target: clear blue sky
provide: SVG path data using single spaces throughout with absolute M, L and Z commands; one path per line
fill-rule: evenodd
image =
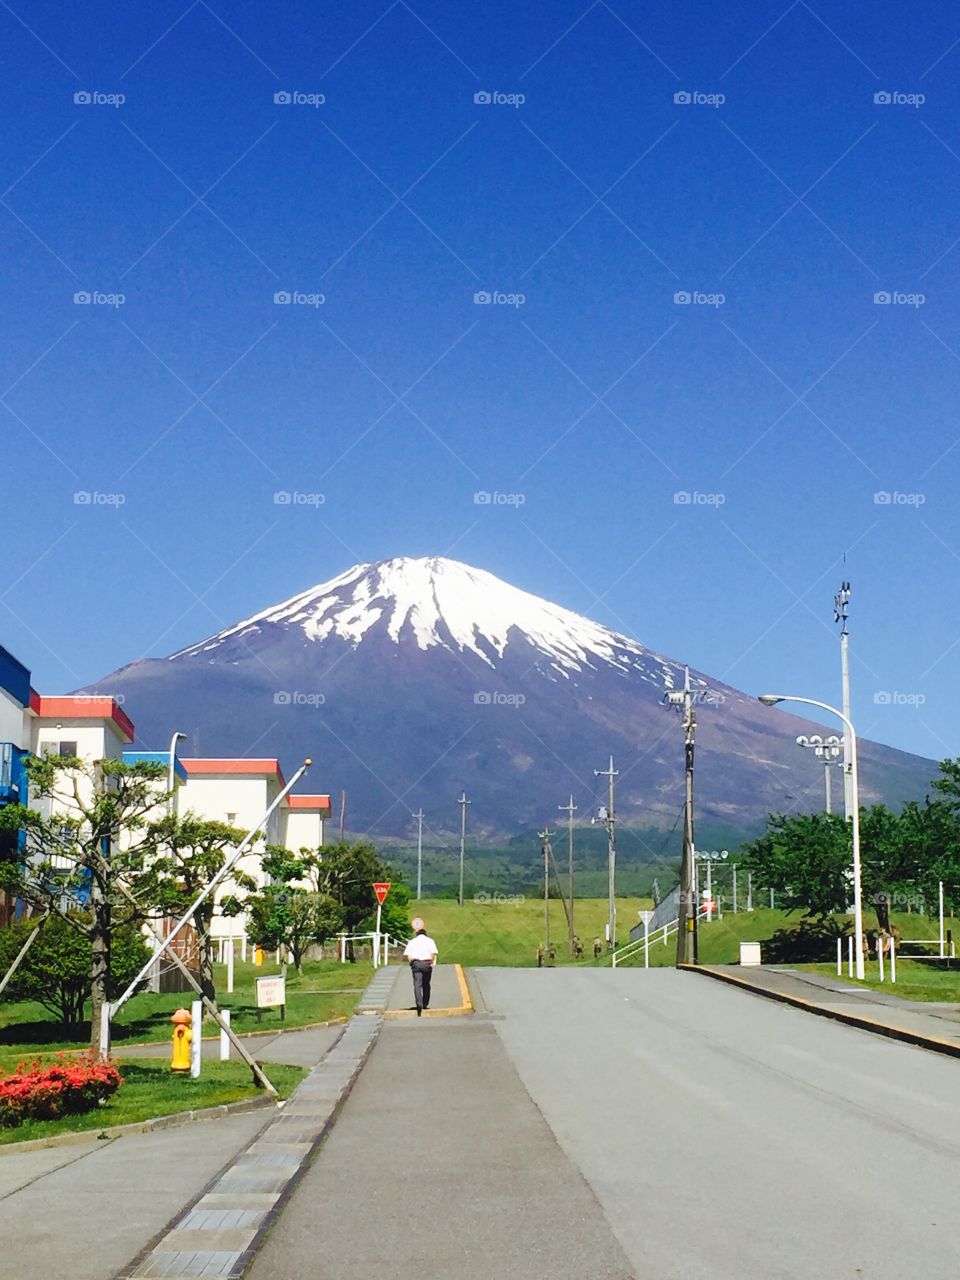
M 49 693 L 73 688 L 137 657 L 162 655 L 364 559 L 448 553 L 608 624 L 738 686 L 840 698 L 832 593 L 849 575 L 855 707 L 861 733 L 931 756 L 957 755 L 960 404 L 960 17 L 948 4 L 652 3 L 558 0 L 546 6 L 417 2 L 60 4 L 16 0 L 0 9 L 3 305 L 0 311 L 5 579 L 0 585 L 0 635 Z M 475 505 L 477 490 L 523 495 L 523 505 Z M 275 491 L 325 495 L 323 505 L 276 505 Z M 325 295 L 322 306 L 274 304 L 279 291 Z M 474 304 L 479 291 L 525 295 L 523 305 Z M 81 291 L 125 295 L 123 305 L 73 302 Z M 122 505 L 74 502 L 75 492 L 123 496 Z M 323 104 L 273 102 L 275 93 L 326 96 Z M 682 292 L 724 296 L 723 304 L 673 301 Z M 124 103 L 74 102 L 74 94 L 125 95 Z M 676 94 L 723 95 L 726 101 L 674 102 Z M 676 504 L 679 491 L 724 499 Z M 475 103 L 481 91 L 526 99 Z M 874 302 L 882 290 L 923 301 Z M 875 103 L 877 92 L 927 99 Z

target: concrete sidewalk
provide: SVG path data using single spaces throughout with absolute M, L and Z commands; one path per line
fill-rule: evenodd
M 430 1006 L 427 1014 L 431 1016 L 463 1011 L 464 1004 L 468 1001 L 460 974 L 459 966 L 439 964 L 433 969 Z M 386 1005 L 387 1014 L 408 1013 L 415 1015 L 415 1008 L 412 976 L 407 964 L 400 967 Z
M 470 1280 L 584 1276 L 596 1280 L 628 1280 L 635 1275 L 588 1184 L 561 1149 L 506 1054 L 493 1022 L 480 1016 L 429 1021 L 413 1018 L 385 1022 L 378 1041 L 323 1148 L 300 1182 L 251 1266 L 246 1280 L 367 1280 L 378 1273 L 399 1280 L 436 1276 Z
M 206 1119 L 166 1130 L 98 1140 L 95 1131 L 82 1143 L 23 1152 L 6 1146 L 0 1155 L 0 1215 L 5 1273 L 26 1280 L 54 1275 L 69 1276 L 71 1280 L 109 1280 L 153 1237 L 278 1115 L 275 1107 L 265 1107 L 250 1113 Z M 295 1065 L 311 1065 L 323 1057 L 343 1029 L 342 1026 L 287 1032 L 271 1041 L 256 1039 L 258 1059 Z M 164 1052 L 165 1046 L 157 1045 L 153 1052 Z
M 695 971 L 751 991 L 866 1030 L 944 1053 L 960 1056 L 960 1005 L 912 1001 L 894 995 L 895 987 L 891 985 L 890 994 L 841 980 L 785 967 L 742 967 L 738 965 L 699 966 Z

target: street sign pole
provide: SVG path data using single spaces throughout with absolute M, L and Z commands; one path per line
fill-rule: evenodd
M 377 911 L 375 931 L 373 941 L 373 965 L 377 968 L 380 964 L 382 907 L 391 887 L 391 882 L 374 882 L 372 886 L 377 899 Z

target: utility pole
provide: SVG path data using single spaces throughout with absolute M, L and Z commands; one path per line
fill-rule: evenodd
M 457 802 L 461 809 L 461 824 L 459 859 L 459 905 L 462 909 L 464 903 L 464 862 L 466 819 L 466 807 L 471 803 L 467 798 L 464 790 Z
M 424 814 L 421 807 L 420 811 L 411 815 L 418 821 L 417 869 L 417 884 L 416 899 L 420 900 L 422 896 L 422 844 L 423 822 Z
M 850 583 L 843 580 L 834 601 L 834 620 L 841 626 L 840 635 L 842 690 L 842 715 L 849 721 L 851 717 L 851 706 L 849 662 L 848 607 L 851 592 Z M 845 727 L 843 738 L 844 811 L 846 820 L 851 820 L 854 800 L 852 792 L 852 765 L 850 737 Z
M 569 900 L 568 923 L 569 945 L 572 956 L 574 951 L 574 817 L 577 807 L 571 794 L 567 806 L 559 805 L 558 809 L 568 814 L 568 888 Z
M 552 833 L 547 825 L 538 835 L 543 841 L 542 847 L 544 858 L 544 949 L 548 953 L 550 944 L 549 921 L 549 865 L 552 852 L 550 844 L 550 837 Z
M 616 910 L 615 891 L 616 845 L 614 791 L 614 780 L 620 772 L 614 768 L 614 760 L 611 754 L 608 769 L 604 771 L 594 770 L 595 777 L 607 777 L 609 781 L 608 805 L 600 810 L 598 817 L 607 829 L 608 839 L 608 949 L 613 950 L 616 944 Z
M 690 685 L 689 668 L 686 668 L 683 691 L 672 691 L 666 695 L 666 703 L 680 712 L 684 731 L 685 755 L 685 790 L 683 844 L 676 964 L 698 964 L 697 916 L 699 904 L 697 900 L 693 811 L 693 780 L 696 719 Z

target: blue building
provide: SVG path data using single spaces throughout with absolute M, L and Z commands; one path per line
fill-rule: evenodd
M 0 645 L 0 807 L 27 801 L 27 781 L 25 763 L 29 745 L 31 691 L 29 670 L 4 648 Z M 19 841 L 17 832 L 0 830 L 0 859 L 9 859 L 17 856 Z M 11 897 L 0 890 L 0 925 L 6 924 L 14 917 L 15 905 Z

